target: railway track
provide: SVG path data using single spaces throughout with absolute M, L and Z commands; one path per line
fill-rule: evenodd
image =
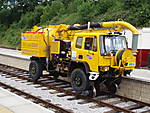
M 120 112 L 129 113 L 136 113 L 134 112 L 143 113 L 149 113 L 150 111 L 150 104 L 139 101 L 125 97 L 117 95 L 111 95 L 107 94 L 99 96 L 92 98 L 80 95 L 74 92 L 70 85 L 70 83 L 59 79 L 55 79 L 46 75 L 42 76 L 39 80 L 40 81 L 35 82 L 28 78 L 28 71 L 13 67 L 2 64 L 0 64 L 0 85 L 7 85 L 4 87 L 10 87 L 15 90 L 20 90 L 21 93 L 24 93 L 28 95 L 28 97 L 34 97 L 37 101 L 39 98 L 39 102 L 42 103 L 42 101 L 47 103 L 45 105 L 51 106 L 56 109 L 59 109 L 60 113 L 61 112 L 67 113 L 72 112 L 80 113 L 84 112 L 89 113 L 93 112 L 97 113 L 101 112 L 110 113 L 116 113 Z M 21 84 L 23 84 L 25 88 L 22 88 Z M 37 91 L 35 93 L 34 89 L 35 90 Z M 42 93 L 45 92 L 44 94 Z

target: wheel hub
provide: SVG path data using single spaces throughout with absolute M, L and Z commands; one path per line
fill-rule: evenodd
M 35 74 L 36 73 L 36 69 L 37 68 L 33 67 L 31 69 L 32 74 Z
M 82 82 L 80 77 L 76 77 L 75 79 L 75 83 L 78 87 L 79 86 L 83 83 Z

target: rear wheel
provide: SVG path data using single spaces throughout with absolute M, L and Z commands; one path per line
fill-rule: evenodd
M 89 89 L 89 81 L 83 70 L 79 69 L 75 69 L 71 74 L 71 83 L 72 87 L 76 92 L 80 94 L 84 91 Z
M 37 61 L 31 61 L 30 65 L 29 66 L 29 77 L 36 81 L 37 80 L 40 78 L 41 75 L 42 77 L 43 71 L 42 63 L 41 63 Z

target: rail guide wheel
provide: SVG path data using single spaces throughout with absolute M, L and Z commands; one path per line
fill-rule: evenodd
M 42 64 L 38 61 L 36 61 L 32 60 L 29 66 L 29 77 L 33 79 L 31 80 L 33 80 L 37 81 L 40 77 L 40 75 L 41 77 L 43 73 L 43 69 Z

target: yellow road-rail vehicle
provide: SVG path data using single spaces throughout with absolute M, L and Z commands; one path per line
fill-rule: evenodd
M 22 33 L 21 48 L 22 54 L 31 56 L 31 62 L 29 68 L 30 77 L 34 80 L 38 80 L 45 70 L 50 73 L 50 75 L 56 78 L 59 76 L 66 77 L 70 77 L 72 86 L 75 91 L 80 94 L 92 96 L 99 93 L 104 89 L 111 93 L 115 93 L 119 84 L 121 83 L 121 79 L 128 74 L 135 68 L 136 64 L 136 59 L 134 55 L 136 53 L 138 38 L 138 31 L 135 27 L 128 23 L 123 21 L 112 21 L 114 22 L 93 23 L 89 23 L 84 25 L 76 24 L 72 26 L 64 24 L 56 25 L 51 25 L 44 27 L 40 27 L 34 26 L 31 32 Z M 124 29 L 128 29 L 132 32 L 133 36 L 132 45 L 132 49 L 128 49 L 126 37 L 122 34 Z

